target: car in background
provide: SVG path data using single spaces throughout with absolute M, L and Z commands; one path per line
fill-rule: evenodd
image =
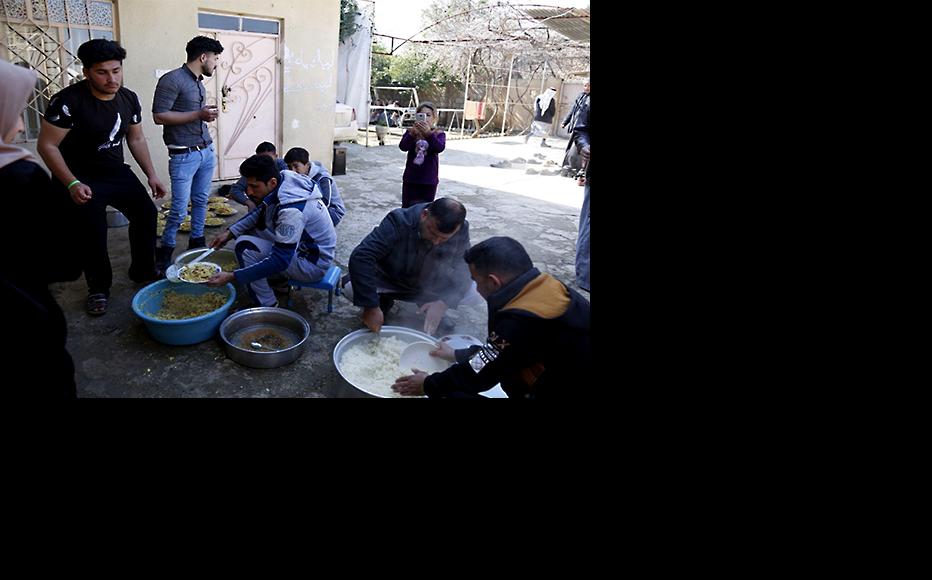
M 358 137 L 358 123 L 355 108 L 341 103 L 336 103 L 335 108 L 335 122 L 333 142 L 346 141 L 356 141 Z

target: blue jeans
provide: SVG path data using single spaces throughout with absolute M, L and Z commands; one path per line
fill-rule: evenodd
M 187 205 L 190 198 L 192 204 L 191 237 L 204 237 L 204 225 L 210 188 L 216 163 L 215 154 L 215 147 L 212 143 L 207 149 L 169 156 L 169 171 L 171 182 L 172 205 L 163 233 L 161 245 L 174 247 L 178 228 L 187 214 Z
M 576 266 L 576 279 L 577 285 L 589 292 L 590 286 L 590 233 L 589 229 L 590 213 L 590 186 L 588 180 L 585 186 L 584 199 L 580 215 L 575 264 Z

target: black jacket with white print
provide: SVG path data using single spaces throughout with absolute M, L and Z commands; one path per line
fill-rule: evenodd
M 588 392 L 591 385 L 590 304 L 583 296 L 548 274 L 542 274 L 533 267 L 488 298 L 489 320 L 489 336 L 485 345 L 456 350 L 457 363 L 446 370 L 427 377 L 424 384 L 425 392 L 429 397 L 446 397 L 456 393 L 477 394 L 490 389 L 499 383 L 510 398 L 562 398 L 579 396 Z

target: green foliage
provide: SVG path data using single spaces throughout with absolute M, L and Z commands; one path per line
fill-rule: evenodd
M 356 23 L 356 15 L 358 8 L 356 0 L 341 0 L 340 15 L 340 32 L 339 39 L 342 43 L 359 29 L 360 25 Z
M 373 52 L 372 56 L 371 71 L 371 82 L 372 86 L 381 86 L 390 85 L 392 81 L 391 74 L 389 73 L 391 57 L 384 54 L 375 54 L 376 51 L 386 53 L 388 49 L 376 41 L 372 47 Z
M 410 50 L 402 54 L 391 56 L 372 53 L 371 84 L 375 86 L 411 86 L 423 89 L 445 85 L 451 83 L 462 84 L 461 79 L 438 62 L 430 57 L 425 50 Z M 386 48 L 376 41 L 373 45 L 373 51 L 387 52 Z
M 420 92 L 442 94 L 448 86 L 455 85 L 461 89 L 463 85 L 463 76 L 443 63 L 441 53 L 433 49 L 409 43 L 391 56 L 372 54 L 371 81 L 372 86 L 416 86 Z M 464 3 L 469 7 L 474 0 L 445 0 L 421 11 L 422 27 L 426 27 L 446 15 L 442 9 L 438 12 L 437 7 L 450 3 L 449 9 L 459 9 L 458 3 Z M 388 52 L 387 48 L 376 42 L 373 46 L 373 51 Z
M 420 88 L 443 85 L 459 79 L 439 63 L 429 57 L 425 51 L 410 51 L 402 55 L 397 55 L 390 60 L 389 75 L 393 84 L 404 86 L 412 86 Z

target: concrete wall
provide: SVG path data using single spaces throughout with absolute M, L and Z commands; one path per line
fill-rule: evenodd
M 189 40 L 198 34 L 198 10 L 277 19 L 282 20 L 280 65 L 282 92 L 280 96 L 283 144 L 280 154 L 295 146 L 305 147 L 313 159 L 321 160 L 328 169 L 332 160 L 332 142 L 335 113 L 337 52 L 339 40 L 339 0 L 201 0 L 195 4 L 187 0 L 117 0 L 116 38 L 128 52 L 124 65 L 124 85 L 139 96 L 143 111 L 143 124 L 154 166 L 166 187 L 170 184 L 167 152 L 162 139 L 162 128 L 153 122 L 151 112 L 152 101 L 157 80 L 156 69 L 175 69 L 187 60 L 184 48 Z M 145 178 L 126 147 L 125 158 L 145 184 Z M 27 147 L 34 150 L 36 145 L 30 142 Z

